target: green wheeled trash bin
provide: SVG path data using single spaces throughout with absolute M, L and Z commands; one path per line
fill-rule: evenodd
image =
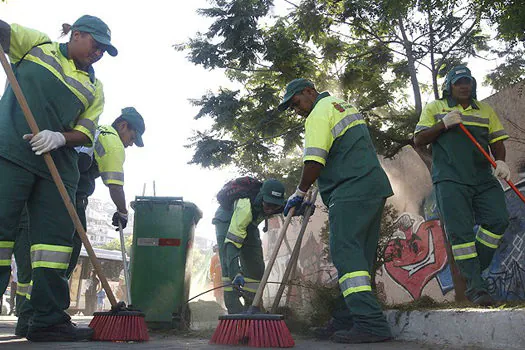
M 131 302 L 133 307 L 145 312 L 147 325 L 152 328 L 184 328 L 189 325 L 190 315 L 186 302 L 189 297 L 190 280 L 192 264 L 192 246 L 195 227 L 203 214 L 196 205 L 190 202 L 184 202 L 182 197 L 143 197 L 137 197 L 132 204 L 134 216 L 133 242 L 131 256 Z

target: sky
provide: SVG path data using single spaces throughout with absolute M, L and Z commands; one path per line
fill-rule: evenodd
M 182 1 L 152 0 L 148 1 L 98 0 L 83 1 L 71 0 L 8 0 L 6 4 L 0 1 L 0 19 L 10 23 L 16 23 L 47 33 L 53 41 L 65 42 L 69 38 L 59 38 L 62 22 L 71 24 L 83 14 L 98 16 L 108 24 L 112 33 L 112 42 L 120 52 L 116 58 L 106 55 L 94 65 L 97 77 L 104 83 L 105 108 L 98 124 L 110 124 L 118 116 L 123 107 L 133 106 L 141 113 L 145 120 L 144 148 L 131 147 L 126 150 L 125 174 L 125 190 L 128 202 L 141 195 L 146 182 L 146 195 L 153 195 L 153 180 L 157 196 L 179 196 L 198 205 L 204 215 L 196 230 L 196 234 L 215 240 L 214 228 L 211 221 L 217 206 L 215 195 L 224 183 L 238 175 L 234 168 L 210 170 L 187 164 L 192 155 L 192 150 L 184 147 L 195 129 L 204 130 L 211 123 L 209 119 L 193 120 L 199 109 L 189 103 L 188 99 L 200 97 L 210 90 L 215 91 L 221 86 L 230 87 L 234 86 L 220 70 L 208 71 L 189 62 L 185 54 L 174 50 L 173 45 L 184 42 L 198 31 L 206 31 L 210 22 L 197 14 L 196 9 L 209 6 L 205 0 Z M 109 192 L 99 179 L 94 197 L 110 201 Z M 475 75 L 481 78 L 492 64 L 482 61 L 473 63 L 476 67 Z M 481 87 L 477 97 L 483 98 L 490 95 L 490 89 Z M 280 0 L 276 2 L 278 8 L 285 11 L 289 6 Z M 4 74 L 0 74 L 0 86 L 4 86 L 5 81 Z M 425 104 L 432 99 L 430 95 L 424 100 Z

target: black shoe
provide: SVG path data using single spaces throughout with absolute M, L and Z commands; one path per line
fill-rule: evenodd
M 20 337 L 26 337 L 28 332 L 28 326 L 27 324 L 17 323 L 15 330 L 15 336 Z
M 76 327 L 69 321 L 65 323 L 43 328 L 32 328 L 30 327 L 27 333 L 27 339 L 34 342 L 49 342 L 58 341 L 67 342 L 86 341 L 91 340 L 94 330 L 90 328 L 80 327 Z
M 310 332 L 314 335 L 315 338 L 322 340 L 326 340 L 330 338 L 335 332 L 342 330 L 347 330 L 351 329 L 351 325 L 347 326 L 339 322 L 332 318 L 327 322 L 325 326 L 319 327 L 314 327 L 310 328 Z
M 469 298 L 471 302 L 477 305 L 482 306 L 492 306 L 496 305 L 494 300 L 488 292 L 484 290 L 479 290 L 481 291 L 476 292 L 473 296 Z
M 383 342 L 392 340 L 392 336 L 381 336 L 365 332 L 357 331 L 354 327 L 350 330 L 341 330 L 334 333 L 330 340 L 339 343 L 372 343 Z

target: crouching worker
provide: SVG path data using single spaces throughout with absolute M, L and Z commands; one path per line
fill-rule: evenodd
M 265 220 L 267 229 L 267 217 L 282 212 L 285 202 L 284 195 L 285 189 L 282 183 L 274 179 L 267 180 L 262 183 L 255 179 L 248 177 L 243 177 L 231 181 L 226 184 L 217 196 L 220 205 L 212 222 L 215 226 L 222 271 L 222 280 L 225 285 L 233 284 L 224 288 L 224 301 L 229 314 L 243 313 L 252 302 L 264 272 L 264 264 L 262 248 L 258 224 Z M 244 307 L 240 299 L 241 295 L 244 300 Z

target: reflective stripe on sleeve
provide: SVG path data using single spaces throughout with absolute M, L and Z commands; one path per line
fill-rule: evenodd
M 342 292 L 344 297 L 354 293 L 361 292 L 371 291 L 370 276 L 367 271 L 354 271 L 356 272 L 347 273 L 339 279 L 340 288 Z
M 316 156 L 322 158 L 326 160 L 328 153 L 327 151 L 321 148 L 313 147 L 306 147 L 304 151 L 304 156 Z
M 422 125 L 416 125 L 415 131 L 416 133 L 421 131 L 429 129 L 430 127 Z
M 228 232 L 226 236 L 226 239 L 239 244 L 243 244 L 244 242 L 244 238 L 236 236 L 236 235 L 230 232 Z
M 490 248 L 496 249 L 499 245 L 500 241 L 503 236 L 504 235 L 498 235 L 491 232 L 485 229 L 480 225 L 477 231 L 476 239 L 481 243 L 486 246 Z
M 509 137 L 505 130 L 500 130 L 489 134 L 489 142 L 490 142 L 497 139 L 503 138 L 507 138 Z
M 120 172 L 101 172 L 100 175 L 103 181 L 104 182 L 108 182 L 106 181 L 110 180 L 124 181 L 124 173 Z
M 464 244 L 454 245 L 452 247 L 453 255 L 455 260 L 464 260 L 474 258 L 478 256 L 475 245 L 475 242 L 469 242 Z
M 95 151 L 98 155 L 99 157 L 103 157 L 106 153 L 105 149 L 101 142 L 100 143 L 99 141 L 95 143 L 95 148 L 94 146 Z
M 364 120 L 363 116 L 359 113 L 355 113 L 355 114 L 348 115 L 346 116 L 342 119 L 332 128 L 331 132 L 333 137 L 337 138 L 342 131 L 348 126 L 352 123 L 359 120 Z
M 95 135 L 96 127 L 95 123 L 92 120 L 84 118 L 79 120 L 78 119 L 77 125 L 83 126 L 85 128 L 94 136 Z

